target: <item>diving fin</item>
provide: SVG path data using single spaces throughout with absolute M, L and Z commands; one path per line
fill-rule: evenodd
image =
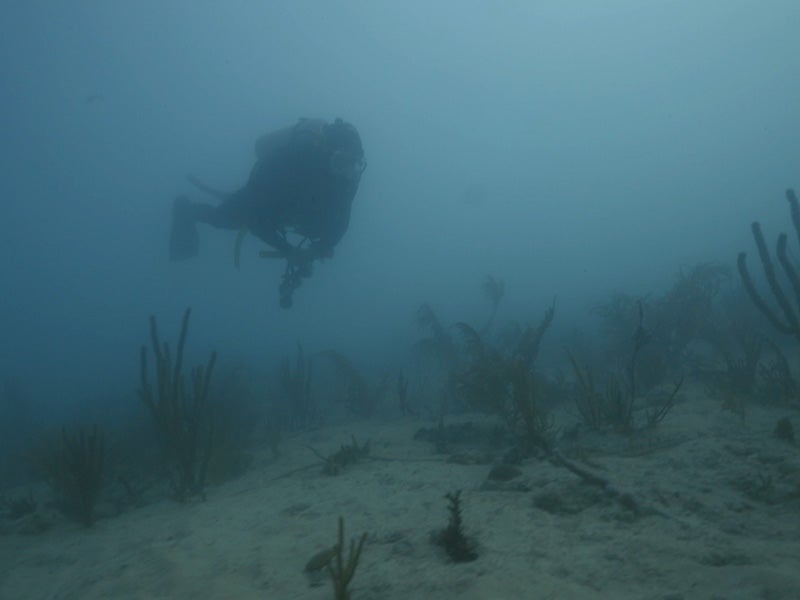
M 174 201 L 172 213 L 172 222 L 170 234 L 170 260 L 181 260 L 191 258 L 196 256 L 198 252 L 199 241 L 195 221 L 192 214 L 190 201 L 184 196 L 179 196 Z

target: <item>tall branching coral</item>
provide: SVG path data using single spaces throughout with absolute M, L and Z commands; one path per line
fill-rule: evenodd
M 104 434 L 96 425 L 89 430 L 82 428 L 70 434 L 66 428 L 62 429 L 60 440 L 34 454 L 33 459 L 36 467 L 43 472 L 56 495 L 63 511 L 68 515 L 76 518 L 86 527 L 93 525 L 95 518 L 94 509 L 106 480 L 107 458 Z
M 648 343 L 638 356 L 636 377 L 639 387 L 650 389 L 668 379 L 680 376 L 692 357 L 692 343 L 700 340 L 709 341 L 714 335 L 715 300 L 723 284 L 730 277 L 726 266 L 713 263 L 702 263 L 680 270 L 672 287 L 663 295 L 653 298 L 637 298 L 617 293 L 608 303 L 596 307 L 592 312 L 601 318 L 603 332 L 606 342 L 603 362 L 621 366 L 629 363 L 631 342 L 631 333 L 639 322 L 639 331 L 646 332 L 642 327 L 642 315 L 646 307 L 649 326 L 647 331 Z
M 279 369 L 278 378 L 283 394 L 282 414 L 278 418 L 281 427 L 289 429 L 301 429 L 314 424 L 317 419 L 316 408 L 311 386 L 313 372 L 311 359 L 305 356 L 302 346 L 298 344 L 297 351 L 293 362 L 289 357 L 284 358 Z
M 441 368 L 446 371 L 452 370 L 458 364 L 458 352 L 457 347 L 452 337 L 447 330 L 429 304 L 423 303 L 416 312 L 416 323 L 419 329 L 429 335 L 415 344 L 415 349 L 424 352 L 438 360 Z
M 344 555 L 345 550 L 344 519 L 340 516 L 338 520 L 338 542 L 333 548 L 333 553 L 329 560 L 327 567 L 333 586 L 335 600 L 350 600 L 350 594 L 349 587 L 359 563 L 363 548 L 367 538 L 367 534 L 363 533 L 357 543 L 354 539 L 350 540 L 349 550 L 346 561 Z
M 330 362 L 343 385 L 343 395 L 342 400 L 350 412 L 357 416 L 366 417 L 372 416 L 381 399 L 386 395 L 390 380 L 387 373 L 381 378 L 376 386 L 372 386 L 349 358 L 342 353 L 334 350 L 326 350 L 319 355 Z
M 0 382 L 0 413 L 2 417 L 0 421 L 0 456 L 7 458 L 0 461 L 0 481 L 7 486 L 13 486 L 24 482 L 29 476 L 28 467 L 23 460 L 13 460 L 9 457 L 23 455 L 30 446 L 30 441 L 40 429 L 44 419 L 39 418 L 31 397 L 27 392 L 21 380 L 13 376 L 4 376 Z
M 762 231 L 760 223 L 756 221 L 750 225 L 769 290 L 778 306 L 776 311 L 758 290 L 749 272 L 746 261 L 746 252 L 739 252 L 737 263 L 738 270 L 745 288 L 753 303 L 775 329 L 781 333 L 793 336 L 799 342 L 800 340 L 800 271 L 790 258 L 788 252 L 788 235 L 782 232 L 778 237 L 776 245 L 776 255 L 786 280 L 791 288 L 792 298 L 788 295 L 780 281 Z M 800 204 L 793 189 L 788 189 L 785 194 L 789 204 L 792 223 L 799 242 L 800 240 Z
M 551 425 L 538 397 L 534 365 L 542 339 L 554 317 L 554 306 L 550 306 L 537 328 L 528 326 L 520 337 L 514 349 L 508 354 L 488 345 L 477 331 L 465 323 L 459 323 L 454 326 L 462 335 L 466 353 L 469 358 L 467 367 L 454 375 L 457 390 L 472 408 L 503 417 L 509 429 L 520 442 L 523 447 L 548 449 L 549 445 L 547 433 Z
M 637 425 L 635 417 L 636 403 L 638 399 L 637 374 L 637 363 L 641 353 L 652 340 L 652 333 L 643 326 L 644 313 L 643 302 L 638 302 L 638 324 L 631 338 L 632 345 L 629 359 L 623 372 L 611 372 L 604 374 L 605 384 L 602 390 L 596 384 L 591 368 L 582 368 L 574 356 L 567 352 L 576 377 L 576 391 L 575 398 L 576 406 L 584 421 L 591 429 L 598 430 L 609 428 L 625 434 L 633 433 Z M 646 426 L 652 427 L 662 421 L 672 408 L 684 380 L 680 377 L 674 384 L 672 392 L 661 399 L 646 414 Z
M 760 400 L 769 404 L 780 405 L 792 404 L 797 405 L 800 400 L 800 386 L 793 375 L 788 360 L 782 350 L 772 340 L 765 340 L 765 344 L 772 356 L 766 360 L 760 362 L 758 366 L 758 378 L 756 394 Z
M 668 292 L 654 302 L 651 315 L 655 343 L 664 345 L 668 363 L 677 364 L 677 359 L 686 348 L 689 343 L 698 339 L 707 339 L 713 319 L 714 302 L 723 284 L 730 279 L 730 272 L 727 266 L 715 263 L 699 263 L 688 268 L 680 270 L 672 287 Z
M 505 285 L 503 280 L 489 275 L 487 275 L 481 287 L 484 294 L 491 304 L 491 312 L 489 318 L 480 333 L 485 336 L 491 329 L 495 319 L 500 304 L 505 293 Z
M 544 335 L 551 325 L 555 315 L 555 300 L 552 305 L 546 310 L 544 315 L 538 326 L 535 328 L 529 325 L 525 329 L 514 351 L 513 355 L 522 362 L 526 369 L 532 369 L 537 358 Z
M 213 423 L 209 398 L 210 385 L 217 354 L 212 352 L 207 364 L 192 368 L 187 381 L 183 371 L 183 356 L 191 311 L 188 307 L 183 316 L 178 344 L 174 358 L 167 343 L 160 341 L 155 316 L 150 316 L 150 332 L 152 349 L 155 359 L 155 381 L 153 387 L 148 378 L 147 349 L 143 344 L 140 353 L 140 398 L 151 413 L 162 452 L 171 471 L 176 498 L 181 502 L 193 495 L 203 495 L 207 469 L 213 446 Z

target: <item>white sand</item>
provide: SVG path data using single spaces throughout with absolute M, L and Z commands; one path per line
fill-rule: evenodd
M 776 418 L 789 414 L 800 425 L 797 413 L 751 407 L 745 422 L 700 395 L 685 398 L 654 433 L 638 436 L 632 444 L 617 439 L 615 452 L 585 449 L 587 462 L 576 461 L 634 495 L 640 503 L 661 513 L 638 517 L 564 469 L 542 460 L 529 460 L 521 467 L 529 492 L 480 491 L 490 467 L 453 464 L 434 454 L 431 444 L 411 439 L 423 422 L 364 423 L 303 434 L 285 441 L 276 460 L 265 447 L 244 477 L 209 490 L 207 501 L 183 505 L 167 500 L 111 518 L 102 519 L 89 531 L 61 519 L 53 529 L 39 535 L 0 534 L 0 596 L 1 600 L 44 599 L 332 599 L 330 582 L 312 588 L 303 568 L 314 553 L 336 543 L 338 515 L 345 516 L 347 539 L 368 531 L 368 540 L 351 589 L 353 600 L 575 598 L 800 600 L 800 451 L 771 436 Z M 466 529 L 479 542 L 480 557 L 473 563 L 451 564 L 429 535 L 447 523 L 445 492 L 462 490 Z M 335 476 L 324 476 L 317 467 L 274 480 L 280 474 L 316 461 L 306 444 L 328 454 L 351 439 L 372 440 L 371 454 L 399 461 L 366 460 Z M 534 506 L 534 497 L 544 492 L 563 498 L 573 514 L 552 514 Z

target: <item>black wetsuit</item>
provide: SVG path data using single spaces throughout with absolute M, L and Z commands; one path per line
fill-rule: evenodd
M 292 250 L 286 239 L 286 233 L 291 230 L 310 240 L 320 256 L 329 256 L 348 228 L 351 206 L 359 185 L 359 177 L 349 179 L 338 176 L 330 169 L 331 149 L 322 135 L 327 122 L 314 119 L 301 119 L 296 125 L 262 136 L 256 143 L 257 161 L 252 170 L 248 181 L 242 188 L 226 197 L 218 207 L 192 202 L 190 212 L 193 220 L 221 228 L 240 230 L 245 227 L 268 244 L 281 251 Z

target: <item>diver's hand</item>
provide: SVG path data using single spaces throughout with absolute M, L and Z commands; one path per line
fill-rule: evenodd
M 299 248 L 293 247 L 285 252 L 288 267 L 293 270 L 301 277 L 309 277 L 312 271 L 312 265 L 314 258 L 311 248 Z
M 284 251 L 285 256 L 290 265 L 297 267 L 304 265 L 309 265 L 316 260 L 322 260 L 333 257 L 334 251 L 332 246 L 313 243 L 305 248 L 292 247 Z

